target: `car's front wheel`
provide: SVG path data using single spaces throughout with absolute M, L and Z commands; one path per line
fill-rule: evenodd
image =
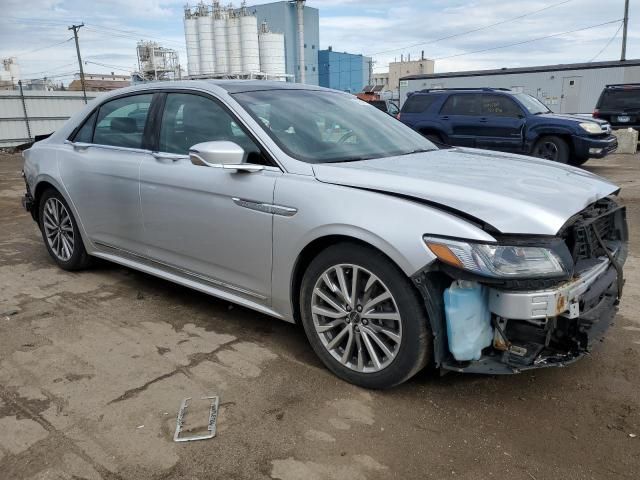
M 431 337 L 425 312 L 420 296 L 404 273 L 385 256 L 376 250 L 350 243 L 340 243 L 332 246 L 321 252 L 310 264 L 302 280 L 301 305 L 301 317 L 306 334 L 315 352 L 329 369 L 344 380 L 366 388 L 388 388 L 399 384 L 410 378 L 426 365 L 431 353 Z
M 533 151 L 533 156 L 566 164 L 569 160 L 570 154 L 570 150 L 566 141 L 559 137 L 555 136 L 546 136 L 539 139 L 534 146 Z
M 76 270 L 84 268 L 90 263 L 90 258 L 86 251 L 75 220 L 68 205 L 60 193 L 53 189 L 48 189 L 42 194 L 39 204 L 39 224 L 46 247 L 50 255 L 59 266 L 66 270 Z

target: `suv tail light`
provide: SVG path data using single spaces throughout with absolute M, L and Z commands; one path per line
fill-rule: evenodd
M 401 119 L 401 113 L 399 113 L 396 115 L 396 119 L 399 120 Z
M 592 118 L 598 118 L 599 116 L 599 110 L 596 108 L 593 112 L 592 116 L 594 117 Z

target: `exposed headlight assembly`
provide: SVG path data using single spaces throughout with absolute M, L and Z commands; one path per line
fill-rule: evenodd
M 580 127 L 585 131 L 590 134 L 601 134 L 604 132 L 603 131 L 600 125 L 594 122 L 584 122 L 579 124 Z
M 487 244 L 424 236 L 424 242 L 439 260 L 445 263 L 470 272 L 487 277 L 508 279 L 509 278 L 539 278 L 558 277 L 566 274 L 567 270 L 560 256 L 552 249 L 541 246 Z

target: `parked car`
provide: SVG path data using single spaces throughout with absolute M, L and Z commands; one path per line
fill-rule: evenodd
M 382 111 L 391 115 L 395 117 L 399 112 L 399 108 L 396 103 L 389 100 L 372 100 L 367 102 Z
M 599 98 L 592 116 L 609 122 L 613 129 L 628 128 L 633 128 L 640 131 L 640 83 L 634 84 L 627 84 L 607 85 L 604 89 Z
M 582 356 L 604 335 L 620 298 L 627 241 L 625 210 L 615 201 L 619 187 L 595 175 L 545 160 L 465 148 L 437 149 L 429 140 L 382 112 L 345 93 L 304 85 L 259 81 L 192 81 L 146 84 L 103 94 L 70 119 L 61 129 L 24 152 L 24 173 L 27 191 L 22 202 L 38 224 L 49 256 L 65 271 L 87 268 L 95 256 L 172 281 L 290 322 L 301 322 L 314 351 L 331 371 L 347 381 L 369 388 L 391 387 L 407 380 L 428 364 L 445 370 L 493 374 L 569 364 Z
M 481 88 L 477 89 L 443 89 L 418 91 L 409 96 L 402 107 L 399 120 L 436 142 L 458 146 L 472 147 L 523 154 L 580 166 L 590 158 L 602 158 L 617 149 L 617 138 L 612 135 L 610 125 L 605 121 L 564 114 L 555 114 L 537 99 L 527 94 L 514 92 L 504 89 Z

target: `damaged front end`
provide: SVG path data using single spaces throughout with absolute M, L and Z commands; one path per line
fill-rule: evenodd
M 434 361 L 440 369 L 468 373 L 509 374 L 535 368 L 567 365 L 588 353 L 594 344 L 602 340 L 614 317 L 623 287 L 622 266 L 626 260 L 628 235 L 624 207 L 620 207 L 609 197 L 593 204 L 569 220 L 556 237 L 547 239 L 499 238 L 498 244 L 488 246 L 453 240 L 425 237 L 426 244 L 440 259 L 433 267 L 416 275 L 413 279 L 424 298 L 434 337 Z M 537 275 L 522 276 L 514 258 L 518 255 L 526 259 L 528 271 L 539 271 Z

